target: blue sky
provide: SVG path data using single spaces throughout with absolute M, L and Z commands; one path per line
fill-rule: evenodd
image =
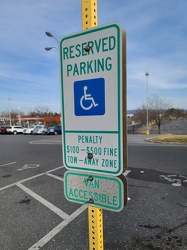
M 12 110 L 19 110 L 27 113 L 38 107 L 43 106 L 48 107 L 51 112 L 60 112 L 60 95 L 59 64 L 58 51 L 55 49 L 47 52 L 44 48 L 48 46 L 57 46 L 55 39 L 46 36 L 44 32 L 49 31 L 59 40 L 65 35 L 81 31 L 82 27 L 81 14 L 81 0 L 0 0 L 0 112 L 7 111 L 9 103 Z M 149 72 L 148 82 L 149 90 L 149 95 L 156 94 L 165 98 L 170 99 L 174 108 L 182 108 L 187 109 L 187 0 L 98 0 L 98 25 L 102 25 L 114 22 L 119 22 L 126 31 L 127 37 L 127 109 L 136 109 L 146 102 L 146 81 L 145 72 Z M 8 103 L 8 98 L 12 100 Z

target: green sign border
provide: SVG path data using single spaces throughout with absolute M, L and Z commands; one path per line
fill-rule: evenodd
M 61 88 L 62 110 L 62 129 L 63 137 L 64 141 L 62 141 L 63 154 L 63 158 L 64 164 L 66 168 L 72 170 L 76 170 L 87 171 L 97 173 L 103 173 L 112 175 L 116 176 L 120 175 L 123 171 L 123 167 L 121 161 L 121 150 L 124 150 L 120 148 L 121 142 L 122 138 L 123 139 L 122 135 L 122 131 L 120 117 L 121 112 L 122 108 L 120 104 L 122 104 L 122 102 L 120 94 L 120 89 L 122 82 L 121 76 L 122 64 L 123 59 L 121 60 L 122 55 L 121 55 L 120 51 L 122 39 L 123 34 L 122 36 L 121 28 L 117 23 L 113 23 L 111 24 L 92 29 L 88 29 L 88 30 L 70 35 L 62 38 L 59 44 L 60 52 L 60 59 L 61 65 L 60 69 L 61 83 Z M 117 76 L 118 98 L 118 130 L 116 131 L 82 131 L 70 130 L 66 130 L 65 118 L 65 111 L 66 113 L 64 102 L 64 94 L 63 90 L 64 84 L 63 68 L 62 49 L 62 43 L 67 40 L 77 37 L 83 36 L 92 33 L 108 29 L 110 29 L 111 28 L 116 28 L 117 32 L 117 57 L 118 67 Z M 78 134 L 82 133 L 103 134 L 118 134 L 118 169 L 114 172 L 112 172 L 107 170 L 93 169 L 95 168 L 90 169 L 86 168 L 79 166 L 81 167 L 68 166 L 68 164 L 66 161 L 66 135 L 67 133 L 71 133 Z
M 80 173 L 68 171 L 64 174 L 64 192 L 66 199 L 72 202 L 84 204 L 88 204 L 95 207 L 99 207 L 104 209 L 118 212 L 122 210 L 125 204 L 124 203 L 124 188 L 125 190 L 124 184 L 120 178 L 116 177 L 102 176 L 83 173 Z M 72 198 L 68 196 L 68 176 L 71 175 L 72 175 L 84 177 L 88 178 L 90 175 L 94 178 L 106 180 L 116 181 L 118 183 L 119 203 L 118 207 L 115 207 L 109 206 L 95 202 L 93 203 L 88 202 L 90 201 L 85 201 L 85 199 Z

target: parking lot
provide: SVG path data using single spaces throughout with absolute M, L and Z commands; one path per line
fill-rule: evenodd
M 1 137 L 1 143 L 4 143 L 4 155 L 1 159 L 0 169 L 1 177 L 0 191 L 1 201 L 1 211 L 0 215 L 1 227 L 1 233 L 0 249 L 6 250 L 15 249 L 38 249 L 47 244 L 59 232 L 73 220 L 86 210 L 86 206 L 74 204 L 70 206 L 69 202 L 65 198 L 63 194 L 63 173 L 66 171 L 62 165 L 62 159 L 57 159 L 57 154 L 60 155 L 61 145 L 61 140 L 60 136 L 49 136 L 48 138 L 44 136 L 33 136 L 13 135 L 5 135 Z M 57 152 L 55 149 L 50 157 L 49 149 L 51 146 L 59 148 Z M 22 145 L 26 142 L 25 148 L 19 148 L 18 144 Z M 54 249 L 50 245 L 48 249 Z
M 187 134 L 187 119 L 183 118 L 179 118 L 175 120 L 171 120 L 163 122 L 161 126 L 161 133 L 164 134 L 178 134 L 183 135 Z M 150 133 L 153 134 L 157 134 L 158 132 L 158 127 L 155 125 L 151 128 Z
M 0 224 L 0 250 L 34 250 L 38 249 L 49 250 L 84 250 L 88 249 L 88 233 L 87 204 L 78 204 L 67 201 L 64 196 L 63 183 L 63 177 L 66 170 L 62 164 L 61 143 L 61 136 L 35 135 L 0 135 L 0 150 L 1 154 L 0 163 Z M 110 250 L 137 249 L 143 250 L 153 248 L 164 249 L 186 249 L 187 245 L 186 196 L 186 182 L 187 178 L 186 165 L 186 147 L 162 146 L 146 143 L 139 135 L 137 141 L 133 135 L 133 140 L 129 139 L 128 152 L 129 156 L 128 175 L 128 194 L 129 200 L 127 205 L 121 212 L 117 213 L 104 210 L 104 241 L 105 249 Z M 180 186 L 171 185 L 180 182 Z M 175 151 L 175 159 L 171 158 Z M 179 166 L 176 168 L 176 161 Z

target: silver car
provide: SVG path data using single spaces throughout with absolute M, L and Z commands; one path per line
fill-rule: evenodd
M 34 129 L 36 126 L 37 125 L 34 125 L 26 128 L 24 128 L 23 133 L 23 134 L 27 135 L 25 134 L 32 134 Z
M 33 136 L 35 134 L 47 134 L 48 128 L 47 126 L 43 125 L 36 125 L 32 132 Z

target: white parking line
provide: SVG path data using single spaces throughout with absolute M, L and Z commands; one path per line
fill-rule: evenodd
M 53 174 L 47 173 L 46 175 L 61 181 L 65 181 L 64 180 L 62 177 L 57 176 Z
M 58 233 L 67 225 L 82 213 L 87 207 L 87 205 L 83 205 L 78 209 L 65 220 L 58 225 L 52 230 L 37 242 L 32 246 L 27 250 L 38 250 L 51 240 L 54 236 Z
M 60 216 L 63 220 L 62 222 L 53 229 L 37 242 L 27 250 L 38 250 L 42 247 L 47 243 L 57 234 L 66 226 L 83 212 L 89 206 L 86 204 L 83 205 L 73 213 L 70 215 L 67 214 L 60 209 L 55 206 L 28 188 L 21 184 L 22 183 L 35 178 L 45 175 L 55 178 L 63 182 L 63 178 L 57 176 L 52 174 L 49 174 L 55 171 L 64 167 L 65 166 L 61 166 L 56 168 L 37 175 L 24 179 L 15 183 L 13 183 L 4 187 L 0 188 L 0 191 L 13 186 L 16 186 L 20 188 L 25 192 L 41 203 L 55 213 Z
M 122 174 L 125 176 L 127 176 L 131 171 L 132 170 L 127 170 Z
M 127 170 L 122 174 L 125 176 L 127 176 L 131 171 L 132 170 Z M 127 197 L 128 201 L 130 201 L 132 199 L 129 197 Z
M 34 192 L 20 183 L 17 183 L 16 186 L 18 186 L 20 188 L 35 199 L 37 200 L 45 206 L 55 213 L 63 219 L 66 219 L 70 216 L 64 212 L 60 209 L 55 206 L 51 203 L 46 200 L 45 199 L 38 195 Z
M 10 162 L 12 163 L 8 163 L 6 164 L 0 165 L 0 167 L 11 165 L 17 163 L 15 162 Z
M 58 167 L 54 169 L 50 170 L 40 174 L 32 176 L 33 177 L 29 177 L 20 181 L 13 183 L 9 185 L 5 186 L 1 188 L 0 189 L 1 192 L 3 190 L 9 188 L 17 184 L 18 183 L 22 183 L 29 180 L 39 177 L 52 172 L 58 170 L 62 168 L 64 168 L 64 166 L 59 166 L 61 167 Z
M 43 139 L 32 141 L 30 141 L 30 144 L 61 144 L 62 142 L 62 140 L 58 138 L 52 138 L 50 139 Z

